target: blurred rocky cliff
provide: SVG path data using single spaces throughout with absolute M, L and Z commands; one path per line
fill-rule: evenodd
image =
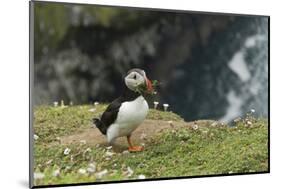
M 76 105 L 95 101 L 110 102 L 121 93 L 123 82 L 123 77 L 129 69 L 136 67 L 146 70 L 148 77 L 160 81 L 159 94 L 156 99 L 162 103 L 170 103 L 170 108 L 188 120 L 201 119 L 220 119 L 227 122 L 252 109 L 256 109 L 256 115 L 267 117 L 268 109 L 268 17 L 237 16 L 191 13 L 158 11 L 152 10 L 103 7 L 99 6 L 45 3 L 35 2 L 35 79 L 34 88 L 35 104 L 50 104 L 63 98 L 65 102 L 73 101 Z

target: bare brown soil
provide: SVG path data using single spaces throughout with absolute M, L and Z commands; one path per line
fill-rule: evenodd
M 202 120 L 193 122 L 189 122 L 179 121 L 177 122 L 173 121 L 172 123 L 168 121 L 156 120 L 145 120 L 132 134 L 131 139 L 134 145 L 143 145 L 147 142 L 154 136 L 166 130 L 174 130 L 183 127 L 194 127 L 195 125 L 202 126 L 214 126 L 214 124 L 218 124 L 217 122 L 206 120 Z M 106 139 L 106 136 L 102 135 L 97 128 L 93 127 L 93 128 L 86 129 L 82 132 L 72 135 L 61 137 L 60 143 L 65 145 L 75 143 L 86 143 L 92 145 L 109 146 Z M 115 142 L 113 146 L 114 151 L 122 151 L 126 150 L 128 146 L 127 144 L 126 137 L 119 137 Z

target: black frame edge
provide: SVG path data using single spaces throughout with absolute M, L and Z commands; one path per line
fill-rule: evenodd
M 34 64 L 34 3 L 33 1 L 29 1 L 29 188 L 33 188 L 34 187 L 34 183 L 33 162 L 34 159 L 33 154 L 33 147 L 34 149 L 33 140 L 33 93 L 33 89 L 34 81 L 33 83 L 34 68 L 33 70 Z
M 53 1 L 35 0 L 30 0 L 36 3 L 42 3 L 59 4 L 78 5 L 90 5 L 104 7 L 120 8 L 127 9 L 143 10 L 158 11 L 167 12 L 182 13 L 201 14 L 213 15 L 226 16 L 237 16 L 256 17 L 268 17 L 271 15 L 248 14 L 242 13 L 236 13 L 218 12 L 200 11 L 191 10 L 179 9 L 174 9 L 158 8 L 140 7 L 131 6 L 117 5 L 107 5 L 100 3 L 102 4 L 88 3 L 77 3 L 64 1 L 58 2 L 51 0 Z

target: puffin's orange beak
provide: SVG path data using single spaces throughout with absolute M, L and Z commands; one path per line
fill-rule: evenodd
M 153 87 L 151 82 L 146 76 L 145 80 L 146 78 L 146 84 L 147 90 L 148 92 L 152 92 L 153 91 Z

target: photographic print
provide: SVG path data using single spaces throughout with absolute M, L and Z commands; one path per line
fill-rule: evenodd
M 269 16 L 245 15 L 141 8 L 34 1 L 30 1 L 30 186 L 35 187 L 139 181 L 180 178 L 261 173 L 269 173 Z

